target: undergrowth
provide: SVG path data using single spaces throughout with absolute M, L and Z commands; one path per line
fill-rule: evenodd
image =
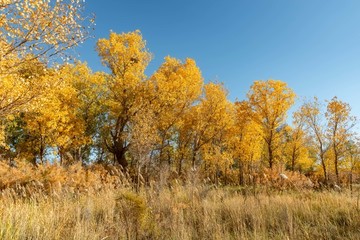
M 34 168 L 27 166 L 11 168 L 2 164 L 1 169 L 0 220 L 0 239 L 151 239 L 298 239 L 360 239 L 360 221 L 359 190 L 355 189 L 351 194 L 347 189 L 340 192 L 333 190 L 314 191 L 310 188 L 300 188 L 293 183 L 283 183 L 274 181 L 268 186 L 262 185 L 242 187 L 213 185 L 196 180 L 185 182 L 172 181 L 167 183 L 151 182 L 138 188 L 134 188 L 129 177 L 112 167 L 96 166 L 86 168 L 76 165 L 66 169 L 54 166 Z

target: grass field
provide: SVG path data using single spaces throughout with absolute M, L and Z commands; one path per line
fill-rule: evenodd
M 11 192 L 3 191 L 0 202 L 0 239 L 157 239 L 335 239 L 360 239 L 360 215 L 359 196 L 358 191 L 351 195 L 345 191 L 341 193 L 332 191 L 320 192 L 309 191 L 295 192 L 278 192 L 255 194 L 249 192 L 226 188 L 214 188 L 203 186 L 186 186 L 177 185 L 170 187 L 154 187 L 142 188 L 138 194 L 129 188 L 102 190 L 96 193 L 68 193 L 45 195 L 38 194 L 30 198 L 14 197 Z

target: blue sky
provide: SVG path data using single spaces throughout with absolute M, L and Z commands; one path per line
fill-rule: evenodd
M 316 96 L 322 99 L 331 99 L 334 95 L 349 103 L 353 109 L 353 114 L 360 117 L 360 1 L 354 0 L 230 0 L 181 0 L 86 0 L 86 11 L 96 14 L 96 28 L 93 34 L 95 39 L 90 39 L 77 49 L 81 60 L 86 61 L 93 70 L 103 70 L 94 48 L 98 38 L 108 38 L 110 30 L 119 33 L 132 31 L 139 29 L 147 43 L 147 47 L 153 54 L 154 58 L 147 71 L 148 76 L 152 74 L 167 55 L 182 59 L 189 57 L 195 59 L 203 74 L 205 81 L 214 81 L 223 82 L 229 91 L 229 98 L 232 100 L 244 98 L 254 80 L 278 79 L 286 82 L 298 94 L 300 104 L 303 97 L 309 98 Z

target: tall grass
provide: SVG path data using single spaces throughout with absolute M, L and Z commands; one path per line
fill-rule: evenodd
M 4 191 L 0 200 L 0 239 L 137 239 L 360 239 L 360 210 L 358 197 L 346 193 L 305 191 L 299 192 L 271 194 L 246 194 L 242 191 L 224 188 L 218 189 L 207 186 L 193 185 L 184 186 L 175 184 L 171 187 L 147 187 L 141 189 L 139 193 L 135 193 L 131 188 L 124 187 L 117 189 L 110 188 L 101 190 L 95 193 L 78 193 L 64 192 L 60 194 L 45 194 L 30 198 L 13 197 L 11 192 Z

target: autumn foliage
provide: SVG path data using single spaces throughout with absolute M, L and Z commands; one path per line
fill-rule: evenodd
M 60 64 L 61 57 L 67 56 L 67 49 L 76 45 L 86 38 L 92 21 L 85 26 L 81 0 L 58 1 L 54 4 L 44 0 L 21 1 L 0 1 L 0 10 L 3 14 L 0 20 L 0 68 L 1 168 L 5 175 L 14 172 L 14 176 L 21 174 L 15 182 L 51 185 L 53 180 L 38 182 L 53 171 L 62 171 L 58 183 L 73 186 L 71 174 L 75 171 L 86 184 L 90 175 L 98 173 L 92 168 L 117 169 L 117 174 L 125 174 L 137 186 L 161 180 L 165 171 L 169 180 L 187 181 L 195 175 L 204 181 L 219 184 L 231 184 L 250 185 L 256 183 L 280 181 L 279 173 L 286 173 L 290 176 L 298 174 L 302 180 L 307 177 L 317 183 L 347 184 L 357 181 L 360 171 L 359 141 L 353 128 L 356 122 L 349 105 L 335 97 L 323 103 L 317 99 L 305 102 L 293 115 L 292 119 L 287 115 L 295 100 L 295 93 L 286 83 L 278 80 L 260 80 L 254 82 L 244 100 L 233 102 L 228 99 L 225 87 L 220 83 L 204 81 L 200 70 L 193 59 L 180 60 L 169 56 L 165 58 L 163 64 L 149 77 L 145 73 L 152 56 L 140 31 L 119 34 L 112 32 L 108 39 L 99 39 L 95 48 L 108 72 L 94 72 L 83 62 L 65 60 Z M 1 180 L 0 187 L 4 189 L 14 185 L 10 176 L 8 181 Z

